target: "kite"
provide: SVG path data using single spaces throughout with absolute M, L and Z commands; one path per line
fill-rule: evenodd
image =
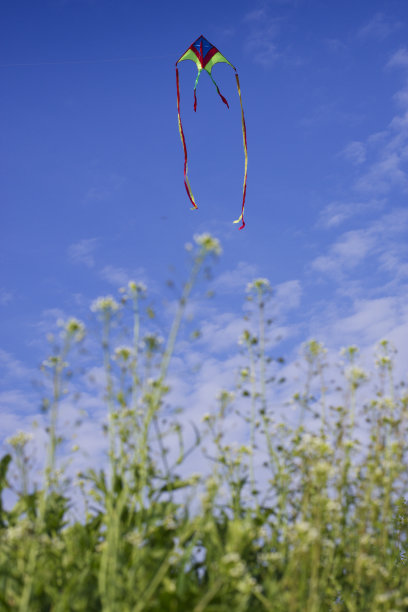
M 196 91 L 199 78 L 202 70 L 206 70 L 214 84 L 219 95 L 224 104 L 229 108 L 229 105 L 212 76 L 211 72 L 214 65 L 219 62 L 223 62 L 229 65 L 234 69 L 241 109 L 241 113 L 244 153 L 245 157 L 245 162 L 242 205 L 241 215 L 234 223 L 243 222 L 239 229 L 245 228 L 244 215 L 244 209 L 246 194 L 247 172 L 247 164 L 248 160 L 247 151 L 247 147 L 246 128 L 239 79 L 236 68 L 221 54 L 217 48 L 201 35 L 186 51 L 176 62 L 177 105 L 179 130 L 184 152 L 184 183 L 189 198 L 194 208 L 198 209 L 193 195 L 188 178 L 187 153 L 187 148 L 181 121 L 180 110 L 180 94 L 178 64 L 182 61 L 187 60 L 192 60 L 197 66 L 198 72 L 194 87 L 194 112 L 197 108 L 197 100 Z

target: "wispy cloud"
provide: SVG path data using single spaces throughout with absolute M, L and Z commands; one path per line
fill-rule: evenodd
M 278 305 L 280 313 L 286 312 L 290 309 L 297 308 L 300 304 L 302 292 L 301 284 L 299 280 L 291 280 L 278 284 L 275 289 L 275 300 Z
M 14 298 L 14 293 L 3 288 L 0 288 L 0 306 L 7 306 Z
M 347 48 L 347 44 L 341 40 L 336 38 L 327 38 L 322 41 L 326 44 L 326 45 L 330 51 L 332 51 L 336 53 L 345 51 Z
M 345 346 L 356 343 L 372 357 L 373 349 L 378 341 L 385 338 L 391 341 L 398 349 L 400 353 L 397 361 L 398 375 L 407 376 L 406 365 L 408 357 L 408 344 L 401 340 L 408 335 L 408 319 L 407 294 L 405 290 L 405 294 L 367 299 L 368 298 L 355 298 L 345 313 L 340 313 L 337 309 L 330 312 L 326 317 L 320 316 L 317 324 L 320 338 L 331 346 Z
M 385 199 L 372 199 L 374 200 L 362 201 L 353 201 L 349 202 L 335 201 L 331 202 L 324 207 L 320 213 L 317 223 L 317 226 L 323 227 L 328 229 L 340 226 L 343 223 L 357 216 L 372 212 L 377 212 L 383 208 L 385 204 Z
M 128 272 L 123 268 L 111 265 L 107 265 L 100 270 L 100 276 L 105 280 L 114 285 L 118 287 L 126 284 L 130 279 Z
M 408 52 L 407 48 L 403 47 L 393 54 L 387 64 L 387 67 L 401 67 L 408 68 Z
M 387 148 L 381 152 L 381 158 L 370 166 L 367 172 L 362 175 L 355 183 L 355 188 L 360 192 L 367 194 L 378 195 L 380 196 L 389 193 L 392 188 L 396 186 L 405 189 L 408 187 L 408 180 L 406 171 L 402 166 L 403 162 L 402 151 L 394 151 Z
M 405 259 L 405 243 L 400 237 L 408 233 L 408 211 L 403 209 L 397 209 L 383 215 L 362 229 L 348 231 L 342 234 L 329 248 L 326 254 L 317 256 L 311 263 L 312 270 L 340 281 L 344 280 L 346 274 L 361 264 L 368 256 L 375 257 L 378 263 L 386 270 L 391 271 L 399 277 L 406 270 Z
M 85 194 L 84 198 L 84 202 L 99 202 L 107 200 L 114 194 L 118 192 L 127 180 L 124 177 L 114 173 L 112 173 L 107 176 L 102 178 L 97 186 L 90 187 Z
M 213 287 L 217 292 L 224 293 L 229 293 L 244 292 L 248 283 L 258 276 L 257 266 L 244 262 L 239 262 L 234 270 L 229 270 L 223 273 L 216 278 L 213 283 Z
M 356 230 L 344 233 L 330 248 L 327 254 L 318 256 L 312 261 L 311 266 L 313 270 L 330 276 L 340 280 L 344 272 L 359 265 L 364 259 L 373 247 L 373 237 L 365 230 Z
M 77 264 L 83 264 L 90 268 L 94 267 L 95 263 L 95 259 L 94 255 L 99 243 L 99 238 L 89 238 L 87 239 L 83 239 L 73 244 L 68 247 L 68 257 L 71 262 Z
M 252 57 L 254 62 L 266 67 L 271 66 L 280 55 L 277 48 L 276 39 L 278 31 L 278 19 L 271 17 L 266 8 L 259 8 L 251 11 L 244 16 L 244 21 L 249 31 L 246 38 L 245 46 L 247 51 Z
M 16 359 L 13 355 L 6 351 L 0 348 L 0 373 L 1 371 L 0 379 L 3 375 L 5 380 L 9 381 L 13 379 L 23 379 L 28 380 L 34 376 L 37 372 L 34 370 L 29 368 L 20 360 Z
M 343 149 L 342 154 L 347 160 L 351 161 L 354 165 L 359 165 L 364 163 L 366 159 L 366 146 L 363 142 L 357 141 L 352 141 Z
M 408 190 L 407 160 L 408 156 L 408 89 L 406 85 L 397 95 L 399 103 L 403 106 L 403 112 L 393 117 L 385 130 L 376 133 L 367 138 L 367 144 L 370 148 L 371 163 L 365 164 L 364 169 L 355 182 L 354 188 L 362 194 L 368 194 L 372 197 L 378 197 L 388 194 L 393 188 L 397 187 L 403 190 Z M 358 158 L 359 152 L 359 145 L 355 152 Z
M 362 114 L 354 111 L 350 112 L 342 109 L 337 100 L 331 100 L 330 102 L 326 102 L 318 105 L 307 115 L 300 119 L 299 124 L 305 127 L 313 127 L 316 125 L 320 125 L 327 123 L 333 124 L 333 122 L 340 123 L 354 124 L 360 122 L 362 118 Z
M 111 265 L 106 265 L 101 269 L 99 273 L 100 277 L 107 281 L 116 287 L 124 286 L 131 280 L 141 281 L 146 282 L 146 272 L 141 268 L 134 270 L 129 270 L 122 267 Z
M 402 88 L 394 94 L 394 100 L 401 106 L 407 109 L 408 105 L 408 84 Z
M 393 20 L 381 12 L 378 12 L 358 30 L 357 35 L 360 39 L 367 39 L 371 38 L 377 40 L 383 40 L 386 38 L 402 26 L 402 22 Z
M 388 68 L 401 68 L 406 71 L 408 68 L 408 50 L 406 47 L 402 47 L 392 55 L 386 66 Z M 401 89 L 394 94 L 394 100 L 401 106 L 406 109 L 408 109 L 408 82 L 407 78 L 408 74 L 405 72 L 406 78 L 405 83 Z

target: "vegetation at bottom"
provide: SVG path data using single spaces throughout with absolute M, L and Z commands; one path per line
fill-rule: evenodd
M 387 341 L 380 342 L 371 374 L 361 368 L 357 347 L 343 349 L 343 368 L 331 383 L 325 348 L 315 339 L 305 343 L 303 353 L 303 381 L 289 381 L 293 391 L 290 405 L 278 407 L 284 362 L 272 356 L 268 335 L 268 300 L 274 298 L 267 280 L 259 278 L 248 286 L 249 312 L 241 343 L 243 365 L 238 372 L 235 390 L 221 390 L 212 411 L 191 426 L 184 414 L 168 406 L 169 368 L 193 285 L 211 257 L 220 253 L 219 241 L 206 234 L 194 238 L 191 273 L 182 290 L 166 342 L 152 332 L 143 333 L 145 286 L 131 281 L 118 302 L 110 296 L 97 299 L 92 307 L 101 332 L 100 350 L 104 389 L 101 401 L 106 407 L 107 458 L 102 468 L 85 470 L 70 479 L 61 420 L 61 406 L 82 401 L 73 377 L 75 359 L 81 361 L 85 324 L 73 317 L 61 325 L 61 333 L 44 365 L 49 395 L 43 406 L 48 441 L 42 479 L 37 485 L 30 466 L 30 434 L 20 432 L 8 439 L 9 452 L 0 460 L 0 609 L 36 612 L 82 611 L 295 612 L 375 612 L 408 610 L 407 550 L 408 514 L 406 499 L 407 484 L 408 396 L 404 385 L 394 383 L 394 351 Z M 119 321 L 127 309 L 132 320 L 125 345 Z M 189 462 L 202 455 L 203 474 L 190 473 Z M 241 420 L 242 441 L 234 443 L 231 424 Z M 12 489 L 15 502 L 12 507 L 3 500 Z M 291 410 L 292 419 L 282 420 L 282 413 Z

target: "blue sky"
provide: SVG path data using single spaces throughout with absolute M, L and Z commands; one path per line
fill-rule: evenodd
M 216 293 L 210 310 L 204 310 L 206 337 L 197 350 L 207 370 L 190 391 L 180 384 L 179 397 L 192 392 L 202 410 L 236 364 L 234 353 L 241 326 L 246 283 L 259 276 L 268 278 L 276 291 L 272 307 L 278 335 L 284 337 L 279 351 L 294 360 L 302 341 L 315 336 L 334 352 L 346 344 L 358 344 L 368 355 L 377 341 L 386 336 L 399 348 L 400 375 L 405 375 L 408 355 L 408 206 L 408 4 L 404 1 L 296 0 L 193 2 L 137 2 L 126 0 L 43 0 L 34 2 L 15 0 L 0 4 L 1 139 L 0 284 L 0 402 L 5 434 L 26 426 L 39 411 L 29 380 L 38 378 L 38 365 L 46 354 L 45 334 L 60 316 L 74 315 L 87 320 L 90 302 L 99 295 L 113 293 L 131 277 L 145 281 L 158 305 L 165 294 L 165 281 L 171 276 L 179 285 L 187 272 L 184 246 L 195 233 L 210 232 L 222 242 L 223 255 L 216 267 L 214 285 Z M 199 81 L 197 114 L 193 112 L 194 63 L 185 61 L 180 67 L 182 116 L 189 154 L 190 182 L 200 210 L 192 212 L 183 186 L 183 155 L 177 127 L 175 61 L 202 32 L 239 70 L 247 126 L 249 163 L 245 229 L 240 232 L 232 222 L 240 212 L 244 160 L 239 105 L 233 70 L 219 63 L 212 72 L 231 106 L 228 112 L 205 73 Z

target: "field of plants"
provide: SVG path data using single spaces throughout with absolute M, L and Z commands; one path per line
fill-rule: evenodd
M 186 437 L 187 424 L 182 413 L 167 411 L 168 373 L 193 286 L 210 259 L 221 251 L 218 241 L 207 234 L 195 237 L 190 275 L 183 288 L 165 343 L 143 328 L 145 286 L 131 281 L 118 300 L 110 296 L 97 299 L 91 306 L 100 330 L 100 354 L 104 372 L 107 452 L 106 463 L 99 469 L 85 470 L 69 481 L 60 461 L 67 455 L 59 411 L 73 384 L 72 372 L 88 333 L 80 319 L 70 318 L 61 325 L 61 335 L 43 365 L 49 392 L 42 405 L 47 421 L 47 450 L 41 486 L 33 484 L 28 453 L 31 433 L 19 432 L 7 440 L 8 451 L 0 463 L 0 609 L 24 612 L 68 611 L 247 612 L 402 612 L 408 609 L 407 547 L 408 522 L 407 491 L 408 392 L 405 386 L 394 379 L 394 350 L 386 340 L 380 342 L 369 374 L 359 364 L 359 351 L 354 345 L 343 350 L 343 370 L 332 384 L 327 378 L 326 351 L 316 339 L 305 343 L 302 357 L 306 378 L 297 390 L 293 381 L 292 405 L 295 424 L 281 422 L 270 401 L 280 382 L 279 375 L 270 376 L 272 364 L 278 372 L 283 360 L 270 354 L 267 341 L 269 324 L 266 305 L 273 295 L 266 279 L 255 279 L 247 289 L 252 313 L 240 342 L 245 364 L 237 374 L 236 389 L 221 390 L 212 410 L 194 428 L 194 436 Z M 126 308 L 132 320 L 126 344 L 117 342 L 115 320 Z M 234 445 L 227 429 L 231 418 L 245 422 L 246 439 Z M 189 472 L 189 459 L 199 453 L 203 458 L 203 474 Z M 81 499 L 81 516 L 71 514 L 75 499 Z M 10 488 L 16 500 L 12 508 L 3 499 Z

